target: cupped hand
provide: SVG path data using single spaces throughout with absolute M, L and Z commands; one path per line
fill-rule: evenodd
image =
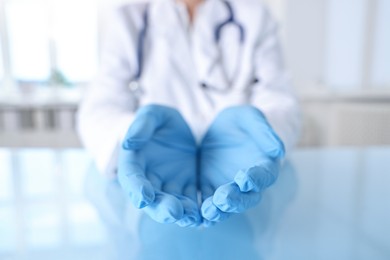
M 202 201 L 201 212 L 205 222 L 209 224 L 226 219 L 230 214 L 243 212 L 257 204 L 261 198 L 262 191 L 274 183 L 278 176 L 281 160 L 285 153 L 283 144 L 267 121 L 261 111 L 251 106 L 238 106 L 225 109 L 219 114 L 210 127 L 202 141 L 200 149 L 200 188 L 202 195 Z
M 176 223 L 180 226 L 197 226 L 202 222 L 197 201 L 197 182 L 196 178 L 197 150 L 194 138 L 187 124 L 178 111 L 172 108 L 156 105 L 149 105 L 139 109 L 133 122 L 128 131 L 120 151 L 118 165 L 118 179 L 123 189 L 128 195 L 133 205 L 138 208 L 142 208 L 151 218 L 160 223 Z

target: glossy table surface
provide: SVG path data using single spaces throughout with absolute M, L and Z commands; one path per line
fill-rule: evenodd
M 246 214 L 236 215 L 224 222 L 209 228 L 180 228 L 173 225 L 160 225 L 143 215 L 135 228 L 136 236 L 128 230 L 129 222 L 124 212 L 128 205 L 114 181 L 106 181 L 93 171 L 90 158 L 81 150 L 22 149 L 18 150 L 0 149 L 0 259 L 193 259 L 290 259 L 366 259 L 373 260 L 390 259 L 390 147 L 364 148 L 302 149 L 292 153 L 276 184 L 265 193 L 259 206 Z

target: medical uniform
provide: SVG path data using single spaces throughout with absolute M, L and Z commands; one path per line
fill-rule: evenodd
M 206 0 L 198 8 L 192 24 L 185 5 L 174 0 L 155 0 L 122 5 L 114 10 L 105 24 L 101 49 L 101 65 L 97 78 L 86 91 L 85 97 L 81 104 L 78 116 L 78 129 L 83 143 L 95 160 L 99 170 L 113 177 L 116 168 L 118 148 L 127 130 L 131 124 L 137 108 L 148 104 L 159 104 L 176 108 L 185 118 L 197 140 L 201 138 L 216 115 L 225 108 L 236 105 L 251 104 L 263 112 L 271 125 L 283 141 L 287 151 L 291 149 L 297 138 L 299 126 L 299 114 L 297 102 L 291 91 L 290 81 L 284 65 L 277 30 L 277 25 L 261 2 L 257 0 L 227 0 L 234 13 L 234 19 L 241 27 L 228 22 L 216 36 L 216 30 L 232 15 L 224 0 Z M 140 87 L 134 87 L 132 83 L 136 79 Z
M 262 111 L 289 151 L 297 139 L 299 127 L 299 114 L 297 101 L 292 93 L 289 78 L 284 66 L 277 31 L 277 25 L 261 2 L 256 0 L 206 0 L 198 8 L 192 24 L 184 5 L 174 0 L 156 0 L 148 2 L 130 3 L 115 9 L 106 20 L 101 48 L 101 66 L 96 79 L 87 89 L 78 114 L 78 128 L 82 142 L 93 157 L 99 170 L 107 176 L 115 176 L 119 148 L 127 130 L 132 123 L 137 108 L 149 104 L 159 104 L 176 108 L 184 117 L 197 140 L 201 139 L 218 113 L 228 107 L 247 104 L 255 106 Z M 98 210 L 110 233 L 110 240 L 119 259 L 257 259 L 271 247 L 273 225 L 270 221 L 277 222 L 290 196 L 285 196 L 292 185 L 289 175 L 281 173 L 278 183 L 263 193 L 262 203 L 244 213 L 237 214 L 209 229 L 182 228 L 175 225 L 159 224 L 131 205 L 115 178 L 105 178 L 92 169 L 87 179 L 87 194 Z

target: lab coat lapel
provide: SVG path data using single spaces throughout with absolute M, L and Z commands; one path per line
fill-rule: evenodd
M 166 65 L 170 67 L 171 74 L 181 78 L 179 79 L 188 84 L 192 81 L 196 80 L 197 76 L 195 72 L 193 58 L 191 54 L 189 33 L 186 30 L 186 26 L 181 19 L 178 12 L 180 12 L 177 5 L 174 0 L 157 0 L 152 10 L 153 27 L 154 29 L 153 35 L 155 36 L 157 41 L 164 41 L 169 47 L 169 53 L 164 56 L 168 59 Z
M 216 43 L 215 36 L 215 32 L 216 26 L 220 24 L 228 18 L 228 14 L 223 2 L 219 0 L 208 0 L 199 10 L 198 16 L 194 25 L 194 44 L 193 49 L 194 53 L 194 57 L 200 80 L 208 84 L 220 87 L 228 83 L 221 65 L 221 47 Z
M 152 39 L 158 42 L 163 41 L 166 46 L 169 46 L 169 53 L 165 55 L 166 61 L 166 65 L 171 67 L 171 71 L 185 83 L 191 85 L 190 82 L 196 81 L 196 84 L 206 81 L 210 84 L 226 87 L 229 83 L 224 72 L 229 72 L 221 63 L 221 54 L 228 58 L 229 48 L 222 48 L 216 44 L 215 37 L 215 28 L 229 17 L 225 4 L 220 0 L 208 0 L 198 8 L 192 34 L 188 30 L 188 25 L 181 18 L 178 12 L 185 12 L 184 7 L 180 11 L 180 6 L 173 0 L 156 0 L 151 2 L 151 23 L 152 35 L 156 38 Z M 223 60 L 235 64 L 235 62 L 227 59 Z

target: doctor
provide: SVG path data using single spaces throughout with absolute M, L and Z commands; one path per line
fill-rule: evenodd
M 147 2 L 126 4 L 116 9 L 107 20 L 101 52 L 101 67 L 96 79 L 87 90 L 78 115 L 78 129 L 83 143 L 96 161 L 98 168 L 108 176 L 116 177 L 135 207 L 140 208 L 156 221 L 164 223 L 176 223 L 180 226 L 197 226 L 202 223 L 209 225 L 225 219 L 232 214 L 244 212 L 259 203 L 262 191 L 276 181 L 283 156 L 290 150 L 297 138 L 299 125 L 298 104 L 291 91 L 289 79 L 284 66 L 275 22 L 261 2 L 256 0 L 154 0 Z M 133 214 L 139 214 L 140 210 L 134 209 Z

